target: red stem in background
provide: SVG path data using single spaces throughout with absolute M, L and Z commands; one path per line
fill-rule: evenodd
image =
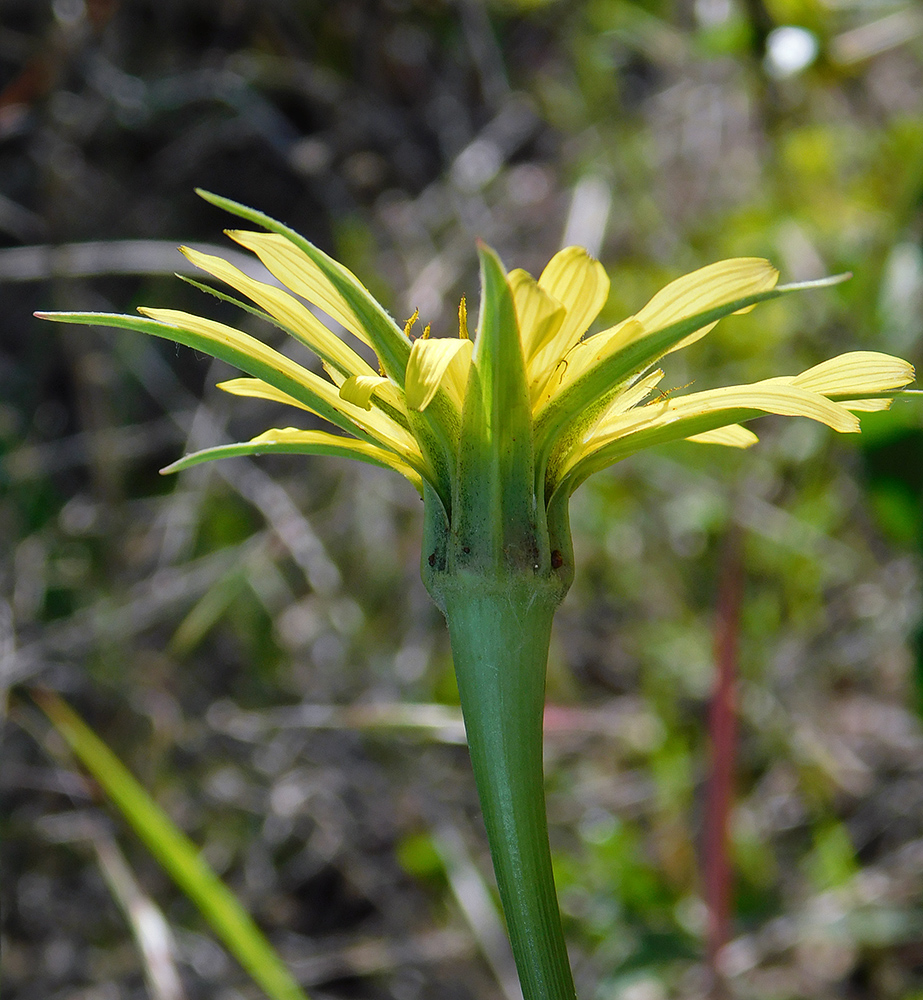
M 707 957 L 715 998 L 723 995 L 722 977 L 718 965 L 719 952 L 729 940 L 730 930 L 733 880 L 730 853 L 730 821 L 737 750 L 736 687 L 740 617 L 744 573 L 740 532 L 732 527 L 728 536 L 721 564 L 715 630 L 716 676 L 709 712 L 710 770 L 707 787 L 705 824 L 704 865 L 705 896 L 708 913 Z

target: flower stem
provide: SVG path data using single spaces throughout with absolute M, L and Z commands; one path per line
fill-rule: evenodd
M 556 584 L 515 574 L 492 578 L 462 571 L 443 583 L 442 592 L 472 763 L 500 893 L 525 1000 L 574 1000 L 575 991 L 567 955 L 553 878 L 545 808 L 542 761 L 542 732 L 545 678 L 552 619 L 561 595 Z

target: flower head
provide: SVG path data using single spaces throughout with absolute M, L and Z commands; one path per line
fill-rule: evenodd
M 761 258 L 739 258 L 712 264 L 669 283 L 633 316 L 597 333 L 588 333 L 607 299 L 610 284 L 602 265 L 576 246 L 554 255 L 537 280 L 520 269 L 507 273 L 491 249 L 480 246 L 482 289 L 475 339 L 470 338 L 464 299 L 459 309 L 458 337 L 432 338 L 428 326 L 414 338 L 415 315 L 403 327 L 394 321 L 351 272 L 282 224 L 232 201 L 202 193 L 209 201 L 261 226 L 265 231 L 229 231 L 228 236 L 257 256 L 283 287 L 256 280 L 223 259 L 183 247 L 183 253 L 197 266 L 250 301 L 215 292 L 285 331 L 321 359 L 322 376 L 246 333 L 209 319 L 173 309 L 141 308 L 142 318 L 89 313 L 45 315 L 60 321 L 127 327 L 183 343 L 231 363 L 247 374 L 219 384 L 227 393 L 273 400 L 325 419 L 333 431 L 285 427 L 268 430 L 250 441 L 210 448 L 178 460 L 166 472 L 229 455 L 265 453 L 333 454 L 354 458 L 398 471 L 438 508 L 446 526 L 476 535 L 495 558 L 500 550 L 536 566 L 551 564 L 548 516 L 591 474 L 651 444 L 680 440 L 748 448 L 757 437 L 741 423 L 766 413 L 807 416 L 843 433 L 859 431 L 857 411 L 886 408 L 895 392 L 913 380 L 913 368 L 901 359 L 873 352 L 848 353 L 798 375 L 681 395 L 658 391 L 660 358 L 703 337 L 721 318 L 793 290 L 827 285 L 839 278 L 779 287 L 776 268 Z M 377 356 L 377 366 L 366 360 L 369 348 Z
M 185 249 L 188 259 L 250 301 L 208 289 L 282 329 L 320 358 L 322 376 L 234 327 L 173 309 L 141 309 L 142 318 L 89 313 L 45 314 L 54 320 L 129 328 L 185 344 L 231 363 L 246 374 L 220 384 L 226 392 L 276 401 L 325 419 L 334 431 L 288 427 L 270 430 L 247 442 L 220 446 L 187 456 L 169 468 L 175 470 L 223 456 L 274 452 L 341 455 L 393 469 L 408 478 L 424 496 L 423 579 L 447 618 L 471 756 L 516 961 L 528 1000 L 573 1000 L 574 990 L 555 895 L 543 806 L 542 731 L 545 671 L 552 616 L 573 575 L 567 513 L 567 499 L 589 475 L 647 446 L 680 439 L 746 448 L 757 439 L 742 423 L 765 413 L 806 416 L 845 433 L 859 430 L 856 411 L 883 408 L 913 377 L 913 367 L 898 358 L 870 352 L 849 353 L 797 375 L 683 395 L 658 390 L 660 358 L 702 337 L 723 317 L 806 285 L 777 286 L 777 271 L 765 259 L 745 258 L 718 262 L 670 283 L 635 315 L 601 332 L 589 333 L 608 296 L 609 281 L 601 265 L 578 247 L 555 254 L 537 280 L 519 269 L 507 274 L 493 250 L 481 245 L 481 300 L 472 340 L 464 300 L 459 308 L 458 337 L 432 338 L 427 327 L 415 338 L 416 314 L 402 327 L 393 320 L 352 273 L 282 224 L 236 203 L 206 194 L 205 198 L 266 230 L 228 233 L 237 243 L 255 253 L 283 287 L 257 281 L 220 258 Z

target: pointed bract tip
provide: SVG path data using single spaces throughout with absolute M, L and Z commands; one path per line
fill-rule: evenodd
M 834 286 L 849 280 L 853 277 L 852 271 L 839 274 L 818 279 L 792 283 L 778 286 L 776 290 L 780 292 L 785 292 L 823 288 Z
M 476 242 L 476 245 L 479 258 L 482 263 L 486 260 L 490 260 L 506 277 L 506 270 L 497 251 L 484 241 L 479 238 Z

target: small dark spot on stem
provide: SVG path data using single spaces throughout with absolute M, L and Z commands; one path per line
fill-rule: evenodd
M 462 552 L 466 555 L 470 554 L 471 550 L 469 546 L 463 546 Z
M 554 570 L 560 568 L 564 562 L 564 558 L 562 554 L 559 550 L 553 550 L 551 554 L 551 566 Z
M 434 567 L 436 562 L 436 553 L 434 552 L 428 556 L 428 562 L 430 567 Z

